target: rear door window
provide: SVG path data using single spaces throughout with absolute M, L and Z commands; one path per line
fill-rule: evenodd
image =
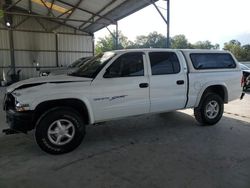
M 236 66 L 236 64 L 234 60 L 230 54 L 226 53 L 192 53 L 194 54 L 190 54 L 190 57 L 193 65 L 195 69 L 212 69 L 231 68 L 235 68 Z
M 180 72 L 180 64 L 177 55 L 173 52 L 150 52 L 149 55 L 151 65 L 152 75 L 158 75 L 171 74 L 175 74 Z

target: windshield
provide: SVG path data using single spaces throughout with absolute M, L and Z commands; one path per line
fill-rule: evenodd
M 83 57 L 79 59 L 78 59 L 69 65 L 70 68 L 78 67 L 81 66 L 82 63 L 90 59 L 92 57 Z
M 87 61 L 76 71 L 68 75 L 75 76 L 84 77 L 93 78 L 98 74 L 101 69 L 105 66 L 108 61 L 112 59 L 115 55 L 115 53 L 113 52 L 104 52 L 106 53 L 96 55 L 92 58 L 91 58 Z

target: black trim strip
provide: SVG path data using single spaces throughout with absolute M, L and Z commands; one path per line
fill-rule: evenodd
M 184 108 L 186 108 L 189 100 L 189 89 L 190 85 L 189 76 L 190 71 L 188 66 L 188 62 L 186 57 L 183 51 L 181 49 L 181 52 L 185 60 L 185 61 L 187 68 L 187 74 L 186 72 L 187 80 L 187 87 L 186 100 Z
M 53 81 L 55 82 L 51 81 L 53 82 L 43 82 L 39 83 L 25 84 L 18 87 L 13 90 L 14 91 L 19 89 L 23 89 L 31 87 L 33 87 L 49 83 L 54 84 L 70 83 L 73 82 L 89 82 L 87 81 Z

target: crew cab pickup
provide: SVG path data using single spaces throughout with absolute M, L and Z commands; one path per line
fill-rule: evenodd
M 26 133 L 34 128 L 36 141 L 42 150 L 52 154 L 62 154 L 73 150 L 80 144 L 84 137 L 86 125 L 98 123 L 125 117 L 149 113 L 156 113 L 172 111 L 180 109 L 190 108 L 194 108 L 194 115 L 200 125 L 214 125 L 221 119 L 224 109 L 224 104 L 240 97 L 242 89 L 240 84 L 241 80 L 241 71 L 238 63 L 230 52 L 215 50 L 182 50 L 160 49 L 133 49 L 129 50 L 121 50 L 108 52 L 95 56 L 88 61 L 78 70 L 68 75 L 62 75 L 46 77 L 34 78 L 18 82 L 8 87 L 5 97 L 4 104 L 7 120 L 11 130 Z

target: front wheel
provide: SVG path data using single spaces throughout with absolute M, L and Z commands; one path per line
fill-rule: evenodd
M 197 121 L 203 125 L 213 125 L 217 123 L 221 118 L 223 114 L 224 110 L 224 103 L 220 96 L 214 93 L 207 93 L 201 100 L 201 104 L 200 102 L 199 106 L 194 109 L 194 115 Z
M 38 121 L 36 126 L 35 135 L 36 141 L 40 148 L 46 152 L 52 154 L 61 154 L 69 152 L 79 146 L 85 135 L 85 125 L 83 120 L 78 113 L 78 112 L 73 109 L 69 108 L 58 107 L 50 110 L 44 113 Z

